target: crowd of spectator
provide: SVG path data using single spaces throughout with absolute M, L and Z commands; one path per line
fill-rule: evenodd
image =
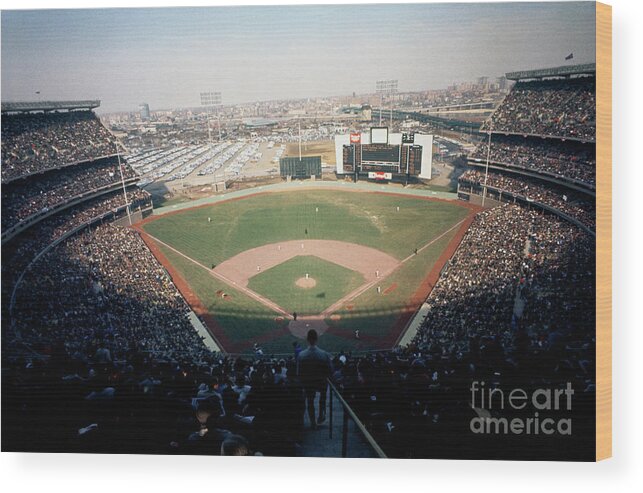
M 505 195 L 505 200 L 511 198 L 506 194 L 523 197 L 527 200 L 544 204 L 558 210 L 579 221 L 592 230 L 595 230 L 596 218 L 595 205 L 587 200 L 568 191 L 560 191 L 523 177 L 515 177 L 489 171 L 486 182 L 487 187 L 502 191 Z M 485 182 L 485 173 L 477 170 L 467 170 L 459 178 L 459 183 L 461 187 L 475 193 L 481 193 Z
M 510 92 L 483 127 L 494 131 L 571 138 L 591 141 L 595 140 L 596 128 L 596 102 L 595 77 L 581 77 L 573 79 L 563 79 L 521 82 L 516 83 Z
M 526 312 L 540 311 L 540 323 L 534 323 L 531 314 L 523 325 L 533 337 L 532 344 L 540 344 L 542 334 L 554 328 L 570 332 L 575 325 L 585 331 L 586 335 L 593 335 L 593 328 L 580 320 L 588 320 L 584 313 L 593 317 L 593 311 L 586 308 L 594 303 L 592 294 L 587 291 L 593 287 L 593 256 L 594 242 L 592 237 L 571 224 L 557 218 L 513 204 L 506 204 L 479 214 L 465 236 L 460 247 L 436 285 L 427 301 L 430 307 L 423 327 L 414 342 L 421 349 L 431 350 L 431 345 L 436 344 L 448 353 L 468 351 L 471 335 L 492 337 L 504 347 L 512 345 L 515 326 L 511 323 L 518 288 L 522 298 L 527 298 Z M 546 296 L 559 301 L 557 307 L 541 303 Z M 575 296 L 562 296 L 573 292 Z M 557 282 L 564 277 L 567 282 Z
M 121 176 L 117 159 L 112 158 L 102 162 L 82 164 L 55 172 L 35 176 L 31 179 L 18 181 L 7 184 L 2 187 L 2 218 L 3 228 L 10 228 L 21 221 L 35 214 L 47 212 L 76 197 L 110 185 L 121 183 Z M 122 164 L 123 180 L 128 180 L 135 177 L 136 173 L 126 164 Z
M 188 357 L 166 358 L 151 354 L 133 344 L 116 360 L 105 346 L 106 339 L 96 337 L 85 352 L 68 355 L 61 345 L 40 344 L 36 347 L 42 357 L 22 353 L 3 357 L 3 388 L 14 397 L 3 403 L 3 442 L 9 450 L 64 452 L 229 455 L 256 455 L 291 456 L 299 454 L 303 419 L 301 389 L 295 378 L 285 378 L 296 373 L 294 360 L 235 358 L 214 354 L 196 361 Z M 43 402 L 41 394 L 32 391 L 37 388 L 47 388 L 47 401 Z
M 76 162 L 91 160 L 101 157 L 116 154 L 116 140 L 102 124 L 96 115 L 90 111 L 74 111 L 54 113 L 33 113 L 2 116 L 2 163 L 1 174 L 3 183 L 26 175 L 64 166 Z
M 549 173 L 561 178 L 576 180 L 595 187 L 596 183 L 596 165 L 595 146 L 585 145 L 572 141 L 565 141 L 549 139 L 543 139 L 525 138 L 521 136 L 513 136 L 493 135 L 489 157 L 490 162 L 498 163 L 509 166 L 516 166 L 539 172 Z M 471 157 L 486 161 L 488 153 L 488 144 L 486 139 L 478 145 Z
M 368 424 L 380 444 L 393 456 L 420 457 L 464 457 L 463 442 L 479 453 L 485 453 L 462 438 L 462 429 L 476 413 L 471 407 L 471 382 L 477 380 L 501 388 L 560 388 L 570 382 L 575 390 L 580 415 L 592 416 L 595 387 L 595 284 L 594 241 L 592 237 L 566 221 L 512 204 L 507 204 L 478 214 L 445 272 L 441 276 L 427 300 L 429 311 L 410 347 L 335 362 L 335 380 L 353 407 Z
M 106 346 L 114 358 L 120 359 L 130 344 L 136 342 L 139 348 L 156 353 L 179 348 L 196 361 L 203 345 L 185 316 L 188 306 L 144 243 L 134 231 L 107 223 L 76 235 L 45 254 L 27 274 L 17 292 L 15 313 L 23 340 L 35 342 L 57 338 L 64 341 L 68 354 L 84 353 L 96 334 L 110 334 L 110 344 Z M 54 290 L 60 293 L 55 297 L 49 296 Z
M 114 451 L 218 454 L 226 440 L 236 440 L 250 451 L 293 456 L 303 418 L 301 390 L 287 374 L 293 375 L 293 360 L 265 362 L 230 358 L 209 351 L 187 317 L 189 308 L 167 274 L 134 230 L 109 224 L 104 224 L 78 234 L 50 251 L 29 271 L 17 293 L 15 310 L 16 330 L 22 342 L 47 359 L 27 368 L 25 372 L 41 376 L 44 371 L 48 380 L 65 398 L 61 405 L 83 409 L 59 432 L 66 451 L 76 450 L 109 451 L 110 443 Z M 15 357 L 16 370 L 24 379 L 24 358 Z
M 122 190 L 117 190 L 92 199 L 53 215 L 34 225 L 9 244 L 3 246 L 2 257 L 2 282 L 3 310 L 8 306 L 8 298 L 17 279 L 32 260 L 49 245 L 60 238 L 68 232 L 98 217 L 106 215 L 109 220 L 126 213 L 125 206 L 125 201 Z M 151 206 L 151 196 L 146 192 L 136 187 L 132 187 L 127 191 L 130 210 L 146 209 Z

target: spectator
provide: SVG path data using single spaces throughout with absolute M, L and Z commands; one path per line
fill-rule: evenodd
M 316 425 L 324 422 L 326 417 L 326 404 L 327 380 L 332 373 L 332 365 L 330 355 L 324 351 L 317 347 L 318 337 L 316 330 L 310 329 L 307 334 L 307 340 L 310 346 L 301 352 L 298 359 L 298 375 L 304 390 L 306 401 L 309 420 L 312 428 L 316 428 Z M 320 393 L 319 404 L 319 413 L 317 421 L 315 419 L 315 410 L 314 405 L 316 393 Z
M 69 112 L 35 113 L 2 116 L 2 183 L 27 175 L 65 166 L 78 162 L 94 160 L 102 157 L 111 156 L 117 153 L 116 140 L 92 111 L 70 111 Z
M 221 456 L 246 456 L 251 455 L 249 447 L 246 439 L 239 435 L 229 435 L 223 442 L 221 446 Z
M 571 181 L 579 182 L 590 187 L 596 187 L 596 166 L 595 149 L 594 145 L 555 139 L 543 139 L 509 135 L 510 136 L 498 135 L 493 136 L 489 156 L 490 162 L 510 167 L 516 167 L 538 172 Z M 488 152 L 487 140 L 483 140 L 473 152 L 472 158 L 486 163 Z

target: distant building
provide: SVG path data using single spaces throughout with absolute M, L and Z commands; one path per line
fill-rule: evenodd
M 141 120 L 146 121 L 150 120 L 151 119 L 149 106 L 147 103 L 143 103 L 139 105 L 139 111 Z
M 270 127 L 274 126 L 279 123 L 275 120 L 259 117 L 257 118 L 251 118 L 243 120 L 243 125 L 248 128 L 255 128 Z
M 371 121 L 372 117 L 372 109 L 370 105 L 362 105 L 361 110 L 361 116 L 363 121 Z

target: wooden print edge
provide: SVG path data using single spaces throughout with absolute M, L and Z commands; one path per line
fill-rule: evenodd
M 596 412 L 596 461 L 612 457 L 612 243 L 612 173 L 612 6 L 596 2 L 596 133 L 596 181 L 597 185 L 596 204 L 597 221 L 596 250 Z

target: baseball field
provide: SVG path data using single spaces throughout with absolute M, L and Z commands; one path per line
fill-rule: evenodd
M 289 353 L 295 340 L 303 346 L 306 332 L 313 327 L 320 333 L 320 346 L 332 351 L 391 348 L 409 320 L 426 297 L 445 263 L 456 248 L 472 217 L 472 210 L 459 202 L 385 193 L 315 189 L 299 189 L 291 191 L 267 192 L 149 217 L 137 226 L 154 253 L 164 265 L 185 297 L 223 349 L 234 354 L 251 351 L 255 343 L 269 353 Z

